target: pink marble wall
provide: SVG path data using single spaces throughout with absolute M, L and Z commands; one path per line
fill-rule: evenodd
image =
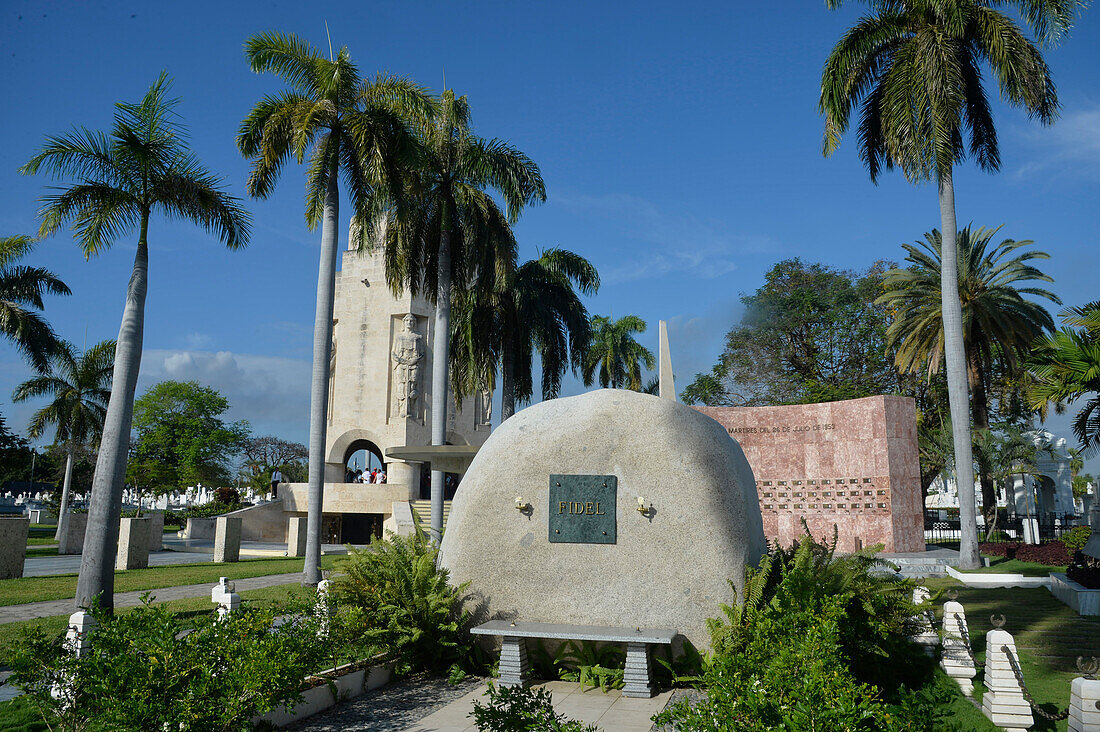
M 802 534 L 801 519 L 805 519 L 815 537 L 831 537 L 834 524 L 839 534 L 838 547 L 842 552 L 881 543 L 885 552 L 924 551 L 923 516 L 920 497 L 915 405 L 911 398 L 888 395 L 817 404 L 751 408 L 695 407 L 720 423 L 742 448 L 754 473 L 766 536 L 787 546 Z

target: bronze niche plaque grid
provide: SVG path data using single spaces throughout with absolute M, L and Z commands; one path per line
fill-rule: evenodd
M 570 543 L 615 544 L 617 540 L 616 502 L 617 490 L 617 477 L 613 475 L 569 475 L 551 474 L 549 479 L 548 534 L 550 543 Z

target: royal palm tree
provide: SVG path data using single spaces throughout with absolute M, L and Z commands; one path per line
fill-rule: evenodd
M 72 292 L 55 274 L 42 268 L 16 264 L 34 248 L 35 240 L 27 236 L 14 236 L 0 239 L 0 334 L 7 338 L 27 359 L 36 370 L 43 372 L 48 369 L 50 356 L 58 350 L 59 342 L 53 330 L 39 312 L 44 309 L 43 295 L 47 293 L 68 295 Z
M 452 329 L 452 380 L 456 401 L 460 401 L 464 390 L 461 374 L 456 382 L 456 373 L 464 362 L 481 363 L 481 368 L 471 372 L 485 374 L 500 366 L 502 395 L 501 419 L 505 420 L 514 414 L 516 401 L 529 402 L 533 395 L 533 358 L 536 350 L 540 357 L 542 399 L 555 398 L 560 390 L 562 378 L 567 370 L 578 371 L 591 334 L 589 316 L 574 287 L 589 296 L 598 291 L 600 275 L 590 262 L 577 254 L 561 249 L 550 249 L 508 273 L 487 296 L 479 297 L 478 291 L 470 291 L 470 297 L 459 298 L 455 305 L 455 325 Z M 486 379 L 472 384 L 474 388 L 484 388 Z
M 823 71 L 819 109 L 825 117 L 824 154 L 832 155 L 849 127 L 854 106 L 860 108 L 859 135 L 860 155 L 874 183 L 882 170 L 898 167 L 912 183 L 931 179 L 937 182 L 943 239 L 950 244 L 943 249 L 942 307 L 945 336 L 944 350 L 961 510 L 961 567 L 969 569 L 979 565 L 974 504 L 965 497 L 973 491 L 973 466 L 961 304 L 958 296 L 955 243 L 957 232 L 952 169 L 969 154 L 987 172 L 999 169 L 1000 157 L 991 108 L 982 84 L 982 65 L 991 67 L 1005 102 L 1024 108 L 1043 124 L 1053 123 L 1059 106 L 1050 72 L 1038 48 L 999 7 L 1007 4 L 1018 7 L 1040 44 L 1053 44 L 1069 29 L 1082 2 L 1070 0 L 865 0 L 871 11 L 841 38 L 830 54 Z M 831 10 L 840 7 L 844 0 L 825 0 Z
M 65 532 L 68 521 L 72 473 L 76 453 L 82 447 L 100 440 L 110 394 L 116 343 L 110 340 L 101 342 L 82 354 L 77 353 L 65 342 L 51 358 L 49 373 L 25 381 L 16 388 L 12 398 L 15 403 L 38 397 L 52 397 L 52 401 L 33 414 L 28 433 L 33 439 L 41 436 L 51 424 L 56 426 L 55 444 L 65 449 L 66 461 L 55 540 L 60 540 Z
M 1008 377 L 1019 373 L 1035 339 L 1053 330 L 1053 318 L 1043 306 L 1023 296 L 1039 297 L 1061 304 L 1059 298 L 1049 290 L 1021 283 L 1054 281 L 1029 262 L 1050 257 L 1044 252 L 1027 249 L 1034 242 L 1005 239 L 995 246 L 992 239 L 1001 229 L 965 228 L 957 234 L 957 276 L 974 430 L 982 431 L 990 428 L 989 397 L 990 381 L 996 365 Z M 896 350 L 896 363 L 900 371 L 915 373 L 925 369 L 929 378 L 943 367 L 945 344 L 941 299 L 942 237 L 935 229 L 915 244 L 904 244 L 909 267 L 887 271 L 883 285 L 885 293 L 876 301 L 892 310 L 894 317 L 887 331 L 888 347 Z M 979 469 L 984 517 L 988 532 L 996 517 L 996 494 L 991 469 Z
M 647 326 L 644 320 L 634 315 L 628 315 L 616 320 L 605 316 L 593 316 L 591 320 L 591 343 L 582 360 L 582 378 L 587 386 L 597 378 L 602 388 L 623 388 L 639 391 L 643 389 L 641 366 L 651 371 L 655 366 L 655 359 L 651 351 L 642 346 L 635 340 L 634 335 L 645 332 Z
M 1041 341 L 1035 349 L 1031 369 L 1034 379 L 1029 396 L 1030 404 L 1044 416 L 1050 403 L 1061 404 L 1088 397 L 1073 421 L 1073 429 L 1083 451 L 1087 453 L 1100 447 L 1100 300 L 1080 307 L 1069 309 L 1061 314 L 1065 326 Z
M 450 353 L 451 309 L 455 290 L 479 289 L 486 294 L 516 266 L 515 242 L 510 225 L 516 221 L 525 206 L 546 200 L 545 187 L 538 167 L 522 152 L 500 139 L 484 140 L 470 131 L 470 110 L 466 97 L 455 97 L 452 90 L 443 90 L 435 117 L 420 129 L 420 160 L 401 188 L 406 200 L 405 210 L 394 210 L 394 189 L 377 198 L 372 218 L 386 217 L 382 230 L 384 260 L 388 285 L 396 292 L 408 289 L 413 295 L 423 292 L 435 304 L 434 343 L 432 358 L 431 431 L 433 445 L 445 445 Z M 443 472 L 431 471 L 431 536 L 436 542 L 441 538 L 443 501 Z M 507 211 L 501 211 L 489 191 L 495 192 L 502 199 Z
M 345 46 L 332 58 L 325 58 L 315 47 L 293 35 L 266 33 L 254 36 L 246 43 L 246 55 L 254 73 L 274 73 L 290 87 L 280 94 L 264 97 L 242 123 L 237 140 L 239 149 L 254 164 L 247 184 L 249 195 L 265 199 L 273 192 L 282 168 L 289 158 L 301 164 L 309 153 L 305 218 L 310 231 L 321 223 L 321 239 L 316 298 L 310 416 L 307 540 L 303 583 L 315 586 L 320 580 L 321 513 L 323 498 L 328 395 L 340 198 L 339 179 L 342 173 L 354 212 L 362 215 L 374 186 L 388 184 L 398 191 L 398 172 L 412 151 L 407 118 L 430 113 L 431 103 L 423 89 L 404 79 L 381 76 L 372 81 L 363 81 Z
M 186 134 L 174 113 L 178 101 L 168 97 L 170 81 L 163 72 L 139 103 L 117 103 L 111 134 L 80 128 L 68 134 L 49 137 L 43 149 L 20 170 L 28 174 L 43 172 L 74 181 L 71 186 L 44 198 L 40 236 L 52 234 L 70 222 L 86 259 L 107 250 L 119 237 L 137 228 L 136 252 L 116 347 L 111 390 L 89 504 L 88 524 L 76 596 L 76 607 L 87 607 L 98 597 L 103 609 L 113 610 L 114 566 L 135 391 L 141 358 L 149 262 L 148 228 L 153 214 L 190 221 L 217 237 L 231 250 L 247 244 L 251 220 L 236 198 L 223 191 L 221 179 L 204 168 L 185 144 Z

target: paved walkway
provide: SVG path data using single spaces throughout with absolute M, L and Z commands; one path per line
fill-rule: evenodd
M 649 699 L 630 698 L 621 695 L 620 690 L 612 690 L 605 694 L 597 688 L 581 691 L 580 684 L 561 681 L 552 681 L 534 686 L 550 689 L 554 711 L 569 719 L 596 725 L 608 732 L 648 732 L 654 727 L 650 718 L 665 707 L 672 693 L 668 691 Z M 478 732 L 471 716 L 475 700 L 488 701 L 483 696 L 487 686 L 481 685 L 466 695 L 408 727 L 409 732 Z
M 475 701 L 487 702 L 485 681 L 468 681 L 454 688 L 441 679 L 429 678 L 398 681 L 312 717 L 291 727 L 296 732 L 476 732 L 471 715 Z M 649 732 L 653 727 L 651 717 L 666 707 L 673 692 L 667 691 L 650 699 L 623 698 L 620 691 L 613 690 L 605 694 L 598 689 L 589 688 L 582 692 L 579 684 L 554 680 L 533 686 L 550 690 L 555 713 L 589 724 L 595 724 L 605 732 Z
M 80 567 L 81 555 L 59 555 L 46 557 L 32 557 L 25 560 L 24 565 L 24 577 L 32 577 L 71 574 L 78 574 Z M 153 567 L 195 563 L 213 560 L 212 548 L 209 553 L 203 554 L 175 552 L 171 551 L 153 552 L 149 553 L 149 566 Z
M 0 607 L 0 624 L 24 621 L 42 617 L 65 616 L 74 612 L 74 598 Z M 151 593 L 159 602 L 198 597 L 209 597 L 213 583 L 206 583 L 138 591 L 115 593 L 115 607 L 133 607 L 141 604 L 141 596 L 147 592 Z M 237 592 L 249 590 L 297 583 L 301 581 L 302 576 L 299 572 L 232 580 Z

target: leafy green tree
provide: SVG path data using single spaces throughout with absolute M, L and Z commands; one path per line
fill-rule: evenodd
M 241 474 L 247 484 L 260 493 L 268 491 L 270 487 L 270 476 L 276 468 L 282 472 L 287 482 L 304 482 L 308 475 L 308 447 L 299 443 L 287 441 L 271 435 L 246 438 L 242 445 L 243 461 Z
M 37 371 L 48 370 L 50 356 L 57 351 L 59 342 L 53 330 L 39 312 L 44 309 L 43 295 L 47 293 L 65 295 L 71 294 L 70 289 L 55 275 L 46 269 L 16 264 L 34 248 L 35 240 L 26 236 L 15 236 L 0 239 L 0 334 L 8 339 L 28 360 Z
M 641 370 L 643 365 L 648 370 L 655 369 L 656 362 L 652 352 L 638 343 L 634 338 L 635 334 L 644 333 L 647 326 L 645 321 L 635 315 L 627 315 L 615 320 L 605 316 L 593 316 L 591 320 L 592 334 L 590 344 L 582 359 L 582 376 L 585 384 L 589 385 L 597 378 L 602 388 L 623 388 L 639 391 L 643 389 Z
M 599 286 L 599 272 L 584 258 L 566 250 L 550 249 L 506 274 L 487 295 L 477 290 L 467 291 L 457 299 L 455 325 L 452 329 L 452 372 L 456 401 L 460 401 L 466 384 L 480 389 L 486 379 L 469 379 L 469 374 L 492 372 L 500 364 L 502 392 L 502 421 L 514 414 L 516 401 L 527 402 L 533 397 L 533 362 L 536 351 L 540 357 L 542 399 L 557 397 L 565 371 L 578 369 L 591 336 L 589 316 L 574 287 L 587 295 L 595 294 Z M 462 363 L 476 364 L 480 361 L 482 367 L 462 369 Z
M 334 57 L 325 58 L 314 46 L 292 34 L 264 33 L 249 38 L 244 50 L 254 73 L 275 73 L 290 88 L 259 101 L 241 125 L 237 140 L 240 152 L 253 163 L 247 190 L 255 198 L 267 198 L 273 191 L 284 164 L 292 158 L 302 165 L 309 151 L 305 220 L 311 231 L 321 223 L 321 241 L 315 314 L 310 416 L 307 545 L 304 567 L 306 584 L 316 585 L 320 580 L 321 509 L 323 500 L 326 429 L 340 199 L 339 180 L 342 174 L 355 214 L 364 214 L 372 189 L 380 184 L 399 191 L 398 174 L 413 155 L 408 119 L 429 114 L 432 105 L 423 89 L 404 79 L 382 76 L 365 82 L 345 46 Z
M 387 282 L 395 292 L 407 290 L 414 295 L 422 292 L 434 303 L 436 339 L 432 354 L 431 423 L 432 445 L 446 444 L 446 415 L 450 366 L 451 309 L 455 290 L 479 289 L 487 293 L 516 263 L 516 244 L 510 225 L 516 221 L 525 206 L 546 200 L 545 187 L 538 166 L 519 150 L 500 139 L 484 140 L 470 130 L 470 108 L 465 97 L 455 97 L 453 90 L 443 90 L 435 115 L 419 129 L 419 158 L 415 167 L 408 171 L 403 186 L 376 198 L 372 221 L 380 222 Z M 444 485 L 444 473 L 431 471 L 431 524 L 434 541 L 441 538 Z M 500 210 L 490 190 L 502 198 L 506 212 Z
M 887 355 L 886 332 L 887 312 L 874 302 L 881 290 L 886 263 L 878 263 L 861 273 L 838 270 L 825 265 L 793 259 L 779 262 L 766 273 L 765 283 L 752 294 L 740 297 L 745 309 L 741 322 L 727 333 L 725 349 L 710 374 L 700 374 L 681 394 L 686 404 L 701 403 L 713 406 L 751 406 L 820 402 L 906 391 L 913 380 L 900 377 Z
M 865 0 L 871 11 L 842 37 L 830 54 L 823 69 L 819 109 L 825 117 L 824 152 L 827 157 L 837 149 L 850 124 L 853 108 L 859 107 L 859 153 L 874 183 L 883 169 L 900 168 L 910 182 L 935 180 L 938 190 L 943 240 L 951 245 L 943 247 L 942 309 L 945 337 L 944 349 L 961 509 L 961 569 L 979 567 L 976 526 L 969 494 L 973 489 L 973 467 L 967 387 L 965 343 L 957 277 L 956 220 L 952 169 L 969 155 L 987 172 L 999 169 L 1000 156 L 991 107 L 982 83 L 982 64 L 991 67 L 1004 101 L 1025 108 L 1033 118 L 1050 125 L 1057 115 L 1058 101 L 1050 72 L 1036 44 L 999 8 L 1007 4 L 1018 8 L 1040 44 L 1053 44 L 1069 29 L 1082 2 L 1072 0 L 918 0 Z M 839 8 L 844 0 L 825 0 L 828 8 Z
M 228 400 L 215 390 L 193 382 L 163 381 L 149 388 L 134 404 L 134 421 L 135 437 L 131 461 L 131 475 L 135 484 L 145 491 L 160 494 L 198 483 L 209 485 L 223 485 L 230 481 L 233 458 L 241 452 L 250 430 L 247 421 L 225 422 L 223 416 L 229 407 Z
M 1065 326 L 1040 342 L 1035 349 L 1031 366 L 1031 372 L 1035 380 L 1029 395 L 1031 405 L 1045 415 L 1050 403 L 1061 405 L 1082 398 L 1086 399 L 1073 421 L 1073 431 L 1083 450 L 1093 450 L 1100 445 L 1100 300 L 1083 306 L 1069 309 L 1061 314 Z
M 113 609 L 114 566 L 134 399 L 142 351 L 149 264 L 148 229 L 153 213 L 192 222 L 218 238 L 231 250 L 247 245 L 251 220 L 236 198 L 223 191 L 221 179 L 207 170 L 186 146 L 186 133 L 175 112 L 178 101 L 169 97 L 170 80 L 163 72 L 139 103 L 117 103 L 111 134 L 78 128 L 68 134 L 48 137 L 45 146 L 20 170 L 28 175 L 42 172 L 74 183 L 42 199 L 40 237 L 50 235 L 70 221 L 86 259 L 107 250 L 119 236 L 138 229 L 136 253 L 116 347 L 111 395 L 106 414 L 89 507 L 89 518 L 75 603 L 77 607 L 88 607 L 97 596 L 105 610 Z
M 65 449 L 66 461 L 55 538 L 59 540 L 64 533 L 69 520 L 70 494 L 75 460 L 82 448 L 98 441 L 101 435 L 111 390 L 111 380 L 114 366 L 115 342 L 108 340 L 97 344 L 82 354 L 76 353 L 71 345 L 63 342 L 50 358 L 50 373 L 27 380 L 17 387 L 12 397 L 15 403 L 38 397 L 52 397 L 52 401 L 34 413 L 29 428 L 31 438 L 40 437 L 50 425 L 56 426 L 55 443 Z
M 1060 299 L 1048 290 L 1024 283 L 1053 281 L 1030 262 L 1050 257 L 1044 252 L 1025 248 L 1034 242 L 1005 239 L 995 246 L 992 239 L 1001 229 L 965 228 L 956 237 L 958 294 L 962 305 L 962 320 L 974 431 L 988 430 L 991 424 L 989 394 L 996 373 L 1009 377 L 1019 374 L 1035 339 L 1053 329 L 1053 320 L 1045 307 L 1024 296 L 1040 297 L 1060 304 Z M 935 229 L 916 244 L 904 244 L 910 266 L 885 273 L 884 292 L 878 302 L 891 310 L 892 318 L 887 334 L 889 347 L 895 350 L 898 369 L 911 373 L 925 371 L 930 375 L 942 369 L 945 345 L 941 300 L 942 238 Z M 992 464 L 978 460 L 985 523 L 988 532 L 996 519 L 996 497 Z
M 0 417 L 0 487 L 11 481 L 27 480 L 29 475 L 31 459 L 31 449 L 27 440 L 18 434 L 10 432 L 2 414 Z
M 997 529 L 996 493 L 998 489 L 1010 489 L 1014 475 L 1038 475 L 1037 460 L 1040 450 L 1022 429 L 1012 427 L 1001 430 L 979 429 L 974 430 L 974 453 L 975 461 L 983 475 L 989 476 L 994 498 L 992 510 L 986 509 L 985 523 L 986 541 L 990 541 Z

